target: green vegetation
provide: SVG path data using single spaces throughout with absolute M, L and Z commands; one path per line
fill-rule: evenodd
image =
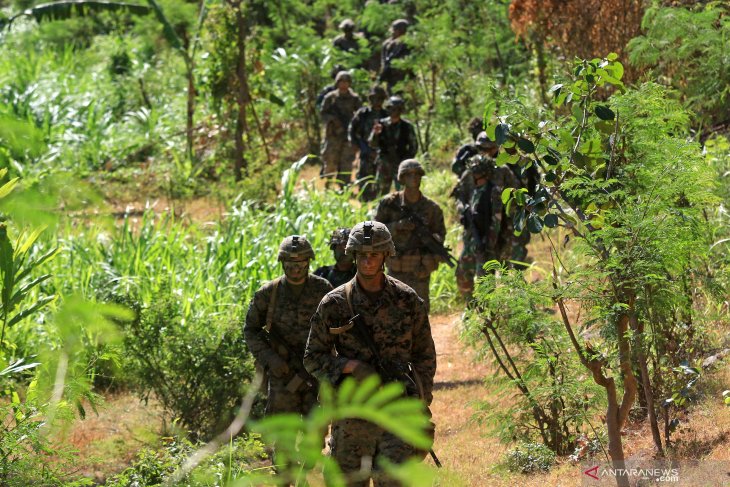
M 702 2 L 688 8 L 657 3 L 645 11 L 641 34 L 613 53 L 595 52 L 587 59 L 576 58 L 570 43 L 549 38 L 514 23 L 541 10 L 534 2 L 477 2 L 414 0 L 397 3 L 315 0 L 193 2 L 188 0 L 52 3 L 15 0 L 0 6 L 0 420 L 0 485 L 92 485 L 73 469 L 74 450 L 53 442 L 55 434 L 94 414 L 110 391 L 130 393 L 161 406 L 168 428 L 162 441 L 141 450 L 132 465 L 119 465 L 107 485 L 239 485 L 274 481 L 264 445 L 276 440 L 284 456 L 301 467 L 294 479 L 338 470 L 330 458 L 321 456 L 322 435 L 331 419 L 365 417 L 416 444 L 426 444 L 419 431 L 426 419 L 417 403 L 399 399 L 400 389 L 371 383 L 321 391 L 323 407 L 308 418 L 282 416 L 259 421 L 261 405 L 253 362 L 242 337 L 241 322 L 254 291 L 281 272 L 275 253 L 284 236 L 304 233 L 316 248 L 314 267 L 331 262 L 327 241 L 332 229 L 366 219 L 373 205 L 359 201 L 355 189 L 325 190 L 311 177 L 322 138 L 316 99 L 336 65 L 353 67 L 353 89 L 364 96 L 378 75 L 371 64 L 392 20 L 406 17 L 413 23 L 406 37 L 413 54 L 398 64 L 413 75 L 397 87 L 408 101 L 405 116 L 416 124 L 422 161 L 427 170 L 423 192 L 443 206 L 448 228 L 446 243 L 457 256 L 462 235 L 449 194 L 455 180 L 448 168 L 455 148 L 470 140 L 468 121 L 476 115 L 503 148 L 497 163 L 539 168 L 539 185 L 502 194 L 517 232 L 531 232 L 549 247 L 526 272 L 492 262 L 477 288 L 475 307 L 467 311 L 460 337 L 483 360 L 496 363 L 498 374 L 485 380 L 491 399 L 476 406 L 476 419 L 507 444 L 519 444 L 505 459 L 509 471 L 542 472 L 588 443 L 592 454 L 623 462 L 625 442 L 621 429 L 646 419 L 657 453 L 676 460 L 675 436 L 712 371 L 702 369 L 703 359 L 723 347 L 728 333 L 730 142 L 728 138 L 728 7 L 720 2 Z M 431 279 L 432 313 L 462 313 L 464 305 L 450 268 L 442 265 Z M 351 17 L 362 32 L 359 52 L 341 52 L 331 45 L 340 21 Z M 436 474 L 418 463 L 391 468 L 393 475 L 415 485 L 431 485 Z M 221 216 L 181 217 L 176 209 L 198 201 L 214 201 L 226 210 Z M 155 199 L 162 199 L 170 210 L 132 212 Z M 583 36 L 592 32 L 577 14 L 572 19 Z M 593 45 L 606 45 L 607 29 Z

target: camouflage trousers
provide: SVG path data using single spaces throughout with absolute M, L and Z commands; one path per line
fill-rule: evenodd
M 343 419 L 332 424 L 332 435 L 330 441 L 331 455 L 338 463 L 343 473 L 354 478 L 348 478 L 347 487 L 369 486 L 371 477 L 375 487 L 397 486 L 402 485 L 397 481 L 387 477 L 378 467 L 376 458 L 380 456 L 393 463 L 400 464 L 411 458 L 422 460 L 426 457 L 426 452 L 416 449 L 394 435 L 366 421 L 358 419 Z
M 429 295 L 430 281 L 430 274 L 426 277 L 420 277 L 413 273 L 407 272 L 396 272 L 389 269 L 387 274 L 409 286 L 424 300 L 427 312 L 430 310 L 430 299 Z
M 475 278 L 486 274 L 483 268 L 484 264 L 489 261 L 497 258 L 496 252 L 492 249 L 487 249 L 481 248 L 473 237 L 469 233 L 465 233 L 464 238 L 464 247 L 459 257 L 455 272 L 458 290 L 467 301 L 471 299 L 473 294 Z
M 387 158 L 378 158 L 376 169 L 376 185 L 378 189 L 378 194 L 382 196 L 387 195 L 390 191 L 391 186 L 394 182 L 396 191 L 400 189 L 400 185 L 397 180 L 397 172 L 400 161 L 394 161 Z
M 293 393 L 285 388 L 289 381 L 276 378 L 270 378 L 268 385 L 268 394 L 265 412 L 266 416 L 281 413 L 298 413 L 304 416 L 308 415 L 312 408 L 316 405 L 317 397 L 317 390 L 313 388 L 302 387 L 297 391 Z M 296 472 L 300 469 L 298 465 L 293 465 L 285 460 L 277 458 L 276 447 L 276 443 L 271 446 L 271 457 L 273 466 L 277 473 L 285 479 L 284 483 L 295 484 L 299 485 L 297 481 L 294 477 Z
M 332 136 L 326 138 L 322 149 L 321 158 L 323 162 L 322 176 L 328 178 L 336 178 L 340 184 L 349 184 L 351 177 L 356 150 L 346 137 L 336 137 Z
M 359 161 L 359 165 L 356 177 L 359 182 L 360 193 L 359 191 L 360 198 L 364 201 L 372 201 L 377 197 L 378 191 L 376 180 L 376 154 L 371 151 L 370 153 L 364 156 L 360 152 Z

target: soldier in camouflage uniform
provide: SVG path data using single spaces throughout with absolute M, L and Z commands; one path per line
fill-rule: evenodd
M 361 101 L 358 95 L 350 89 L 352 78 L 348 72 L 342 70 L 335 78 L 336 89 L 327 94 L 324 98 L 320 112 L 325 130 L 325 139 L 321 156 L 323 163 L 323 176 L 329 178 L 336 176 L 338 182 L 341 186 L 349 182 L 356 148 L 348 141 L 348 128 L 353 115 L 361 107 Z
M 409 24 L 408 20 L 402 19 L 397 19 L 391 25 L 391 36 L 387 40 L 383 42 L 381 53 L 381 68 L 379 76 L 379 81 L 386 84 L 388 93 L 392 95 L 392 90 L 394 85 L 404 80 L 410 73 L 406 70 L 392 66 L 393 61 L 407 57 L 410 52 L 408 47 L 403 38 L 407 31 Z
M 348 52 L 354 52 L 360 49 L 358 38 L 354 35 L 355 27 L 355 23 L 350 19 L 345 19 L 339 24 L 339 28 L 343 33 L 339 35 L 334 39 L 333 44 L 337 49 Z
M 443 213 L 437 203 L 423 195 L 420 190 L 421 178 L 425 173 L 420 163 L 414 159 L 408 159 L 400 163 L 398 170 L 398 180 L 405 187 L 404 191 L 398 191 L 383 197 L 377 207 L 374 220 L 385 223 L 391 233 L 395 245 L 397 256 L 387 259 L 388 274 L 412 287 L 425 302 L 426 310 L 430 309 L 429 287 L 431 275 L 442 261 L 441 257 L 430 252 L 424 241 L 417 234 L 417 228 L 426 228 L 428 234 L 440 243 L 444 242 L 446 232 Z
M 265 413 L 297 412 L 306 415 L 316 400 L 317 387 L 303 372 L 301 362 L 309 330 L 309 321 L 321 298 L 333 288 L 326 280 L 320 277 L 309 275 L 308 270 L 310 259 L 314 258 L 313 249 L 305 237 L 295 235 L 285 238 L 280 247 L 278 259 L 282 264 L 284 275 L 265 284 L 256 292 L 249 306 L 244 327 L 244 336 L 249 349 L 259 364 L 263 365 L 268 370 L 268 398 Z M 316 387 L 307 387 L 307 379 Z
M 395 187 L 399 189 L 397 181 L 397 172 L 399 164 L 403 161 L 415 157 L 418 149 L 418 145 L 414 125 L 401 117 L 405 107 L 405 101 L 400 96 L 393 96 L 388 101 L 386 108 L 389 112 L 389 117 L 384 118 L 375 123 L 369 138 L 370 147 L 377 148 L 376 169 L 376 180 L 378 192 L 381 196 L 389 193 L 392 182 L 396 180 Z
M 361 324 L 369 331 L 381 360 L 396 368 L 410 362 L 422 385 L 421 392 L 406 387 L 407 394 L 421 397 L 427 407 L 431 403 L 434 377 L 436 369 L 436 355 L 427 312 L 423 302 L 411 288 L 383 273 L 383 265 L 386 257 L 396 254 L 390 234 L 385 226 L 378 222 L 366 222 L 357 224 L 351 231 L 345 253 L 354 256 L 357 264 L 357 277 L 326 295 L 311 320 L 311 328 L 304 358 L 306 369 L 319 380 L 336 386 L 349 375 L 360 381 L 377 371 L 373 352 L 354 332 L 349 321 L 356 315 L 362 317 Z M 366 421 L 358 419 L 344 419 L 334 423 L 332 429 L 331 454 L 346 475 L 359 473 L 373 467 L 372 476 L 375 486 L 401 485 L 396 481 L 388 478 L 379 469 L 377 456 L 399 464 L 411 458 L 425 458 L 425 452 L 416 449 L 394 435 Z M 347 485 L 356 486 L 369 486 L 369 478 L 355 482 L 351 478 Z
M 349 139 L 352 144 L 359 148 L 359 166 L 356 178 L 360 183 L 360 196 L 365 201 L 372 201 L 377 193 L 374 177 L 376 173 L 376 151 L 369 146 L 369 138 L 375 123 L 381 119 L 388 116 L 388 112 L 382 107 L 387 96 L 383 88 L 376 86 L 371 89 L 368 98 L 370 106 L 360 108 L 353 117 L 349 127 Z M 364 181 L 367 177 L 372 179 Z
M 511 170 L 505 166 L 496 167 L 493 158 L 478 154 L 471 159 L 467 170 L 463 173 L 455 193 L 457 200 L 457 210 L 464 228 L 464 245 L 456 270 L 457 287 L 468 302 L 472 297 L 475 276 L 484 275 L 483 265 L 490 260 L 510 260 L 512 227 L 511 220 L 506 212 L 500 196 L 504 189 L 509 187 L 516 188 L 519 184 Z
M 335 260 L 335 264 L 330 266 L 323 266 L 317 269 L 314 273 L 315 276 L 325 278 L 335 288 L 339 287 L 352 279 L 356 273 L 356 267 L 351 256 L 346 255 L 345 250 L 346 245 L 350 232 L 350 228 L 338 228 L 332 233 L 329 243 L 329 247 L 333 252 Z

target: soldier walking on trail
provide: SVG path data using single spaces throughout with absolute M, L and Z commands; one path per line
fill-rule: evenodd
M 320 112 L 325 130 L 325 139 L 321 156 L 323 163 L 323 176 L 329 178 L 336 177 L 338 183 L 342 186 L 349 182 L 356 148 L 348 141 L 348 128 L 353 115 L 361 107 L 361 101 L 358 95 L 351 90 L 352 76 L 346 71 L 340 71 L 335 78 L 336 89 L 327 94 L 324 98 Z
M 339 25 L 339 29 L 343 32 L 334 39 L 333 44 L 337 49 L 348 52 L 354 52 L 360 49 L 357 36 L 355 34 L 355 23 L 350 19 L 344 19 Z
M 398 179 L 405 189 L 388 195 L 382 198 L 377 207 L 374 220 L 384 223 L 392 235 L 397 255 L 387 260 L 388 274 L 413 288 L 424 301 L 428 311 L 430 309 L 429 286 L 431 273 L 435 271 L 440 263 L 444 261 L 443 257 L 433 252 L 433 242 L 443 247 L 446 232 L 443 213 L 437 203 L 423 195 L 420 190 L 421 178 L 425 173 L 420 163 L 414 159 L 408 159 L 400 164 L 398 171 Z
M 383 42 L 381 53 L 381 68 L 379 76 L 380 82 L 385 83 L 387 87 L 388 94 L 393 94 L 392 90 L 395 85 L 405 79 L 409 74 L 407 70 L 399 68 L 393 66 L 393 61 L 407 57 L 410 52 L 408 47 L 403 38 L 406 33 L 409 26 L 408 20 L 402 19 L 397 19 L 391 25 L 391 36 Z
M 334 265 L 319 267 L 314 273 L 314 275 L 326 279 L 334 289 L 351 280 L 356 275 L 356 268 L 352 256 L 346 255 L 345 250 L 346 245 L 350 232 L 350 228 L 337 228 L 330 237 L 329 246 L 334 255 L 335 261 Z
M 457 286 L 467 301 L 471 300 L 474 287 L 474 278 L 484 275 L 483 265 L 490 260 L 508 260 L 510 256 L 513 234 L 511 221 L 505 210 L 501 197 L 503 190 L 509 187 L 519 187 L 518 182 L 510 169 L 504 166 L 496 167 L 493 159 L 487 156 L 477 155 L 470 160 L 468 169 L 464 172 L 454 193 L 457 198 L 457 208 L 464 231 L 464 244 L 456 271 Z
M 380 222 L 364 222 L 356 225 L 349 235 L 345 253 L 354 257 L 357 265 L 356 277 L 344 285 L 327 294 L 322 300 L 311 321 L 311 328 L 304 359 L 307 370 L 319 380 L 337 386 L 348 375 L 360 381 L 373 374 L 378 374 L 384 382 L 396 380 L 406 382 L 406 394 L 421 398 L 427 407 L 432 401 L 433 380 L 436 370 L 436 355 L 426 306 L 411 288 L 383 273 L 383 267 L 386 257 L 395 255 L 395 248 L 387 227 Z M 396 436 L 367 421 L 359 419 L 343 419 L 332 424 L 331 453 L 348 479 L 348 486 L 368 486 L 371 478 L 354 481 L 351 477 L 369 471 L 375 486 L 400 485 L 396 480 L 388 478 L 380 468 L 379 459 L 383 458 L 392 463 L 400 464 L 412 458 L 424 459 L 426 452 L 416 449 Z
M 247 312 L 244 329 L 244 336 L 248 347 L 258 363 L 266 368 L 268 379 L 267 388 L 268 396 L 265 411 L 267 415 L 286 412 L 306 415 L 316 402 L 318 387 L 316 380 L 307 373 L 302 362 L 309 329 L 309 321 L 323 296 L 333 288 L 326 279 L 308 274 L 309 260 L 314 258 L 313 249 L 305 237 L 294 235 L 285 238 L 279 248 L 278 259 L 282 264 L 284 275 L 263 285 L 255 294 Z
M 382 107 L 387 95 L 382 87 L 374 86 L 367 95 L 370 106 L 361 107 L 354 115 L 349 127 L 349 141 L 359 149 L 359 167 L 356 177 L 360 185 L 360 196 L 365 201 L 372 201 L 377 194 L 377 190 L 374 178 L 376 173 L 376 151 L 369 144 L 369 137 L 376 122 L 388 116 L 388 112 Z
M 396 179 L 396 189 L 400 188 L 396 178 L 399 165 L 402 161 L 415 157 L 418 147 L 415 129 L 412 123 L 401 117 L 405 107 L 405 101 L 397 95 L 389 98 L 386 107 L 390 115 L 374 124 L 369 140 L 370 146 L 377 149 L 376 168 L 376 180 L 378 192 L 381 196 L 389 193 L 392 182 Z

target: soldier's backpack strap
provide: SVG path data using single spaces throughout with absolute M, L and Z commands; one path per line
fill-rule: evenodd
M 279 276 L 273 283 L 273 287 L 268 306 L 267 310 L 265 326 L 264 329 L 268 332 L 271 330 L 272 326 L 274 310 L 276 305 L 276 301 L 278 289 L 283 278 Z
M 345 295 L 347 304 L 351 315 L 351 319 L 347 323 L 342 326 L 338 327 L 329 327 L 329 331 L 331 334 L 338 335 L 346 332 L 350 330 L 354 325 L 353 318 L 356 316 L 352 305 L 352 292 L 355 279 L 353 279 L 347 282 L 344 286 Z

